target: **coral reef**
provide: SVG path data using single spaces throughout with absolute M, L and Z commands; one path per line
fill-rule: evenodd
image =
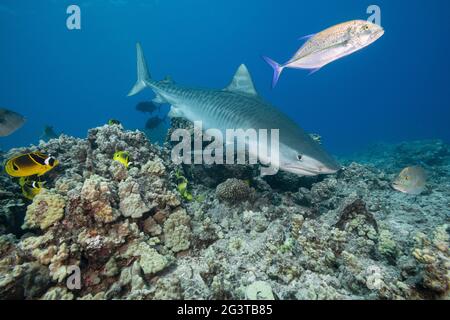
M 448 225 L 443 225 L 436 228 L 432 241 L 428 239 L 425 234 L 421 233 L 417 234 L 415 239 L 416 243 L 416 246 L 412 253 L 414 257 L 420 265 L 422 280 L 422 285 L 426 288 L 431 290 L 439 296 L 450 300 L 450 251 L 449 242 Z
M 44 230 L 63 218 L 64 214 L 65 201 L 63 196 L 53 192 L 44 190 L 33 199 L 33 203 L 28 206 L 26 211 L 25 222 L 22 228 L 26 229 L 39 227 L 40 229 Z
M 252 195 L 252 190 L 247 183 L 241 180 L 235 178 L 231 178 L 220 184 L 216 188 L 216 195 L 219 200 L 225 201 L 231 203 L 241 202 L 247 200 L 251 199 Z
M 142 132 L 124 130 L 122 126 L 113 124 L 89 130 L 87 139 L 78 139 L 64 135 L 35 146 L 14 149 L 0 156 L 5 158 L 18 153 L 38 150 L 54 155 L 61 163 L 45 177 L 47 189 L 30 201 L 22 198 L 16 182 L 4 175 L 0 177 L 0 299 L 272 299 L 449 299 L 449 287 L 450 147 L 442 142 L 431 141 L 376 147 L 349 160 L 343 159 L 345 167 L 333 176 L 301 177 L 282 172 L 275 176 L 259 177 L 254 167 L 245 165 L 204 166 L 200 165 L 176 166 L 170 161 L 170 142 L 163 147 L 150 143 Z M 431 173 L 427 192 L 415 197 L 394 191 L 389 185 L 402 166 L 423 162 Z M 128 168 L 112 159 L 116 151 L 128 151 L 131 163 Z M 173 128 L 190 126 L 180 120 L 173 120 Z M 78 276 L 81 287 L 72 287 Z M 180 189 L 180 176 L 186 184 Z

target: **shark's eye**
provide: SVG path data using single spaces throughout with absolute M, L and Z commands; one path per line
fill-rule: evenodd
M 302 160 L 303 156 L 299 154 L 298 156 L 297 154 L 297 158 L 300 162 Z
M 361 28 L 364 30 L 368 30 L 369 28 L 369 26 L 367 25 L 365 25 Z

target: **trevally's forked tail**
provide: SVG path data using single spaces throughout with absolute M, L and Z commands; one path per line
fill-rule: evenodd
M 272 88 L 274 88 L 275 87 L 284 68 L 284 67 L 268 57 L 264 56 L 261 57 L 273 68 L 273 73 Z
M 128 96 L 132 96 L 138 93 L 148 86 L 148 82 L 149 82 L 151 78 L 150 75 L 146 62 L 141 44 L 137 42 L 136 46 L 137 52 L 137 81 L 136 83 L 129 93 Z

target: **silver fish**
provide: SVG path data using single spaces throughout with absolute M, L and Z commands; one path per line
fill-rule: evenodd
M 137 82 L 128 95 L 134 95 L 147 87 L 153 90 L 156 95 L 155 102 L 171 104 L 170 117 L 182 117 L 192 121 L 202 121 L 203 129 L 216 128 L 223 132 L 227 129 L 268 129 L 279 129 L 279 169 L 305 176 L 335 173 L 341 166 L 315 141 L 289 118 L 264 100 L 257 94 L 250 75 L 244 64 L 239 67 L 230 85 L 222 90 L 190 88 L 174 84 L 169 81 L 155 81 L 150 77 L 141 45 L 137 43 Z
M 371 44 L 381 37 L 384 33 L 383 27 L 364 20 L 353 20 L 336 25 L 311 36 L 303 37 L 308 39 L 304 44 L 289 61 L 281 65 L 267 57 L 263 56 L 264 60 L 274 69 L 272 84 L 274 88 L 284 68 L 306 69 L 310 69 L 312 73 L 317 71 L 324 66 L 336 60 L 351 54 Z
M 22 126 L 25 122 L 25 118 L 21 115 L 13 111 L 11 111 L 6 109 L 0 108 L 0 136 L 5 137 L 3 136 L 7 136 L 11 134 Z
M 413 167 L 408 167 L 402 170 L 393 183 L 392 186 L 394 189 L 404 193 L 415 195 L 419 195 L 425 190 L 426 186 L 426 173 L 422 167 L 418 166 L 411 166 Z

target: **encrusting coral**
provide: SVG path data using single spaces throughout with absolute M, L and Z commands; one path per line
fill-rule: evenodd
M 112 198 L 112 194 L 109 188 L 107 179 L 102 179 L 100 176 L 94 175 L 85 181 L 81 190 L 81 197 L 83 205 L 85 211 L 91 213 L 96 221 L 101 222 L 108 223 L 112 222 L 117 219 L 119 212 L 111 206 Z
M 448 229 L 449 225 L 443 225 L 436 228 L 433 239 L 429 240 L 422 232 L 415 236 L 416 246 L 412 253 L 414 257 L 421 265 L 422 282 L 423 286 L 431 290 L 441 297 L 448 299 L 450 298 L 450 253 Z
M 25 218 L 25 222 L 22 228 L 34 228 L 38 227 L 43 230 L 48 228 L 55 223 L 63 218 L 64 212 L 65 201 L 64 197 L 58 194 L 51 191 L 44 190 L 34 198 L 32 204 L 28 206 Z

